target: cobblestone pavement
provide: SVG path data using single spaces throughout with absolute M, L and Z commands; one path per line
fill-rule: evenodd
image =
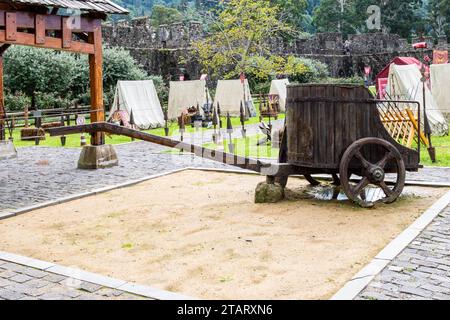
M 0 259 L 0 300 L 70 300 L 74 299 L 81 300 L 137 300 L 145 298 L 131 294 L 118 290 L 83 281 L 78 281 L 67 277 L 5 261 Z
M 182 155 L 163 153 L 164 148 L 145 142 L 135 143 L 116 146 L 119 159 L 119 166 L 100 170 L 77 170 L 77 163 L 81 149 L 35 147 L 19 148 L 18 153 L 18 158 L 0 162 L 0 212 L 12 210 L 94 190 L 99 188 L 126 182 L 144 177 L 190 166 L 197 167 L 212 167 L 223 168 L 227 166 L 186 154 Z
M 429 299 L 450 300 L 450 206 L 440 213 L 431 224 L 400 254 L 361 292 L 357 298 L 358 300 L 369 299 L 388 300 L 407 299 Z

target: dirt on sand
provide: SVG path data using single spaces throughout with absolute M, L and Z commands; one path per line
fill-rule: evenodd
M 256 185 L 265 179 L 261 176 L 198 171 L 185 171 L 129 187 L 38 210 L 0 222 L 0 250 L 45 260 L 200 298 L 219 299 L 326 299 L 333 295 L 387 244 L 399 234 L 447 190 L 415 187 L 406 188 L 407 195 L 393 205 L 382 205 L 370 210 L 358 208 L 346 201 L 322 201 L 313 199 L 287 200 L 277 204 L 254 204 L 254 193 Z M 291 179 L 287 188 L 299 190 L 308 184 L 302 179 Z

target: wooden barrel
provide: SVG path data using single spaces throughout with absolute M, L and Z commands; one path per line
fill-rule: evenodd
M 287 91 L 286 120 L 287 128 L 288 162 L 295 165 L 320 169 L 338 169 L 342 155 L 353 142 L 366 137 L 377 137 L 388 141 L 396 146 L 404 155 L 406 165 L 410 164 L 417 168 L 418 157 L 417 152 L 398 145 L 385 129 L 379 117 L 377 106 L 367 89 L 362 86 L 348 85 L 308 84 L 306 85 L 289 85 Z M 374 156 L 368 155 L 373 160 L 376 156 L 376 150 L 373 150 Z

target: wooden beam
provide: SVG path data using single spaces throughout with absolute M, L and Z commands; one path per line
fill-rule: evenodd
M 5 43 L 30 46 L 52 49 L 67 51 L 88 54 L 94 54 L 94 48 L 93 44 L 85 43 L 83 42 L 73 41 L 70 48 L 63 48 L 62 43 L 62 39 L 58 38 L 50 37 L 45 37 L 45 43 L 41 45 L 37 45 L 35 42 L 35 34 L 19 32 L 17 34 L 17 39 L 14 41 L 6 41 L 6 35 L 4 30 L 0 30 L 0 43 Z
M 46 22 L 45 17 L 46 16 L 37 14 L 35 18 L 35 43 L 39 45 L 43 45 L 45 44 L 46 32 Z
M 69 26 L 70 19 L 69 21 L 69 17 L 62 17 L 62 47 L 65 48 L 69 48 L 71 47 L 72 37 L 72 30 L 70 24 Z
M 35 27 L 35 19 L 36 13 L 30 12 L 16 11 L 16 24 L 18 29 L 31 29 Z M 101 24 L 100 20 L 82 16 L 80 19 L 80 26 L 72 26 L 72 32 L 92 32 L 97 25 Z M 46 29 L 50 31 L 55 31 L 53 30 L 62 31 L 62 23 L 61 16 L 57 15 L 47 14 L 40 14 L 45 17 L 45 21 Z M 9 11 L 0 10 L 0 27 L 6 27 L 5 13 Z
M 0 141 L 2 141 L 6 139 L 5 132 L 5 121 L 6 113 L 4 105 L 4 94 L 3 73 L 3 54 L 9 46 L 10 45 L 4 45 L 0 47 Z
M 101 122 L 105 120 L 103 98 L 103 79 L 102 66 L 103 62 L 102 45 L 102 38 L 101 27 L 100 25 L 95 28 L 93 32 L 89 33 L 88 39 L 90 44 L 94 45 L 94 53 L 89 55 L 90 79 L 90 89 L 91 111 L 91 122 Z M 91 134 L 91 145 L 103 145 L 105 141 L 105 137 L 103 132 L 96 132 Z
M 5 37 L 7 41 L 15 41 L 17 38 L 17 26 L 16 13 L 14 12 L 6 12 L 5 17 L 6 22 L 5 23 L 6 37 Z

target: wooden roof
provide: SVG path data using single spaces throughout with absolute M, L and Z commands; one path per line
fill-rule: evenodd
M 52 7 L 70 9 L 76 9 L 87 12 L 110 14 L 126 14 L 129 12 L 127 10 L 109 0 L 0 0 L 2 3 L 19 4 L 32 6 L 47 7 Z

